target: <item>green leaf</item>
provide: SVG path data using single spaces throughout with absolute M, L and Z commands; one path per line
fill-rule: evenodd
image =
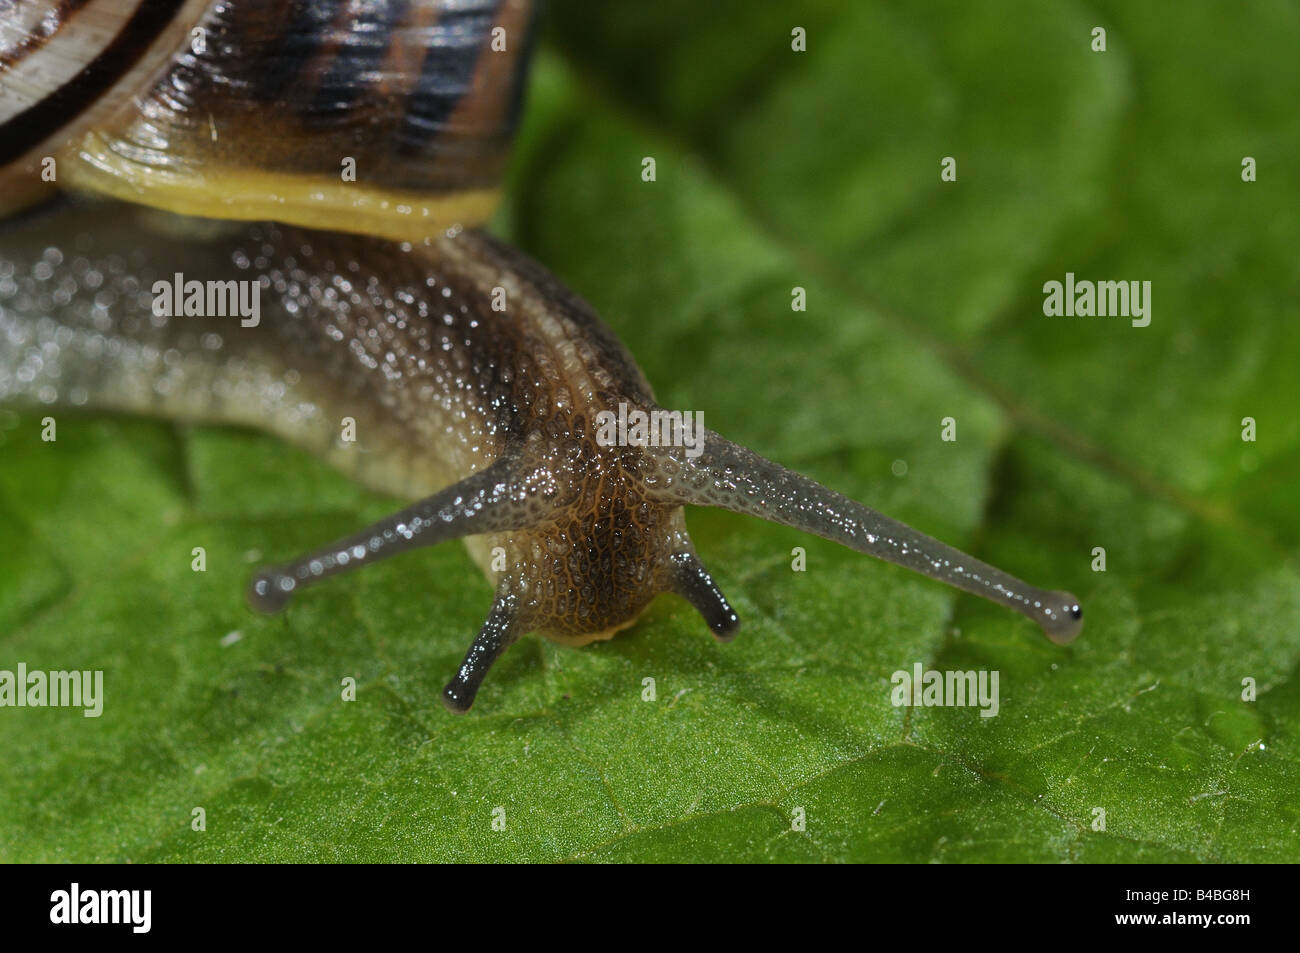
M 319 588 L 279 618 L 254 617 L 241 598 L 252 565 L 329 540 L 394 508 L 299 453 L 256 433 L 61 414 L 57 444 L 41 443 L 38 416 L 0 415 L 0 668 L 103 669 L 107 702 L 99 719 L 64 709 L 0 709 L 0 859 L 8 861 L 499 860 L 1293 861 L 1300 857 L 1300 680 L 1298 294 L 1296 7 L 1144 4 L 909 5 L 660 2 L 652 4 L 553 3 L 500 228 L 594 303 L 641 362 L 665 406 L 702 410 L 718 431 L 1034 582 L 1078 592 L 1088 613 L 1080 640 L 1057 648 L 1020 616 L 814 538 L 714 510 L 687 514 L 698 548 L 745 623 L 737 641 L 717 645 L 685 603 L 666 597 L 620 638 L 577 651 L 527 639 L 502 658 L 467 718 L 447 716 L 436 699 L 487 609 L 491 591 L 459 546 L 418 552 Z M 1070 271 L 1082 278 L 1152 281 L 1152 322 L 1044 316 L 1042 285 Z M 890 676 L 914 666 L 999 672 L 998 716 L 970 707 L 894 707 Z M 192 547 L 206 547 L 208 572 L 190 571 Z M 807 53 L 789 49 L 793 26 L 808 30 Z M 957 182 L 940 181 L 941 157 L 957 159 Z M 1242 157 L 1258 160 L 1258 182 L 1240 180 Z M 792 287 L 807 288 L 808 311 L 791 311 Z M 956 442 L 938 439 L 945 416 L 958 419 Z M 793 547 L 807 548 L 807 572 L 791 572 Z M 1107 52 L 1090 50 L 1096 25 L 1108 30 Z M 340 700 L 342 678 L 357 679 L 357 701 Z M 657 181 L 641 181 L 643 157 L 656 158 Z M 1107 571 L 1092 572 L 1093 547 L 1106 548 Z M 1246 416 L 1257 420 L 1258 441 L 1240 439 Z M 191 830 L 193 808 L 206 810 L 207 831 Z

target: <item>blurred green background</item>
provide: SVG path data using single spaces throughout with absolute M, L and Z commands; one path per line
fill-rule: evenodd
M 718 646 L 689 606 L 667 597 L 617 640 L 574 652 L 528 638 L 502 658 L 467 718 L 446 715 L 437 696 L 485 614 L 491 591 L 459 546 L 420 552 L 321 587 L 280 618 L 253 617 L 241 599 L 254 560 L 288 557 L 393 509 L 303 455 L 255 433 L 112 418 L 61 418 L 57 445 L 40 445 L 36 417 L 0 414 L 0 668 L 104 668 L 108 699 L 101 719 L 54 709 L 0 710 L 0 860 L 199 861 L 290 860 L 1294 861 L 1300 858 L 1300 688 L 1300 505 L 1298 182 L 1300 9 L 1293 2 L 1221 3 L 555 3 L 551 2 L 500 229 L 590 300 L 638 358 L 665 406 L 703 411 L 709 427 L 1033 582 L 1075 590 L 1088 613 L 1082 638 L 1062 649 L 1010 612 L 816 539 L 726 513 L 688 512 L 697 547 L 744 621 L 736 642 Z M 1043 316 L 1042 284 L 1070 271 L 1080 278 L 1152 281 L 1152 322 Z M 1002 710 L 892 707 L 889 676 L 919 661 L 928 668 L 999 670 Z M 190 573 L 194 545 L 208 548 L 208 573 Z M 957 159 L 957 182 L 940 182 L 941 157 Z M 791 287 L 807 288 L 808 311 L 791 312 Z M 792 547 L 807 547 L 808 571 L 791 572 Z M 357 702 L 340 701 L 342 677 L 358 679 Z M 1241 181 L 1242 157 L 1256 158 L 1258 182 Z M 938 439 L 945 416 L 957 418 L 958 440 Z M 792 28 L 807 29 L 807 52 L 790 50 Z M 657 182 L 640 179 L 645 156 L 657 159 Z M 193 807 L 206 809 L 207 831 L 190 830 Z M 1093 547 L 1106 548 L 1107 571 L 1092 572 Z M 1096 26 L 1107 30 L 1107 52 L 1090 49 Z M 645 677 L 656 678 L 658 701 L 641 700 Z M 1246 416 L 1257 420 L 1257 441 L 1241 440 Z

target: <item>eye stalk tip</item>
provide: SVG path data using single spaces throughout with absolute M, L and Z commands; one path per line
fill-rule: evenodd
M 1083 611 L 1077 597 L 1071 593 L 1062 591 L 1050 592 L 1044 602 L 1039 622 L 1047 637 L 1053 642 L 1059 645 L 1070 644 L 1080 633 L 1082 628 Z
M 255 575 L 248 589 L 248 602 L 255 609 L 263 613 L 270 614 L 276 613 L 285 608 L 296 588 L 296 582 L 292 577 L 275 570 L 266 570 Z

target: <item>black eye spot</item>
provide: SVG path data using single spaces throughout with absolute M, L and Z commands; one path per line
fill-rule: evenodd
M 1070 608 L 1070 615 L 1072 619 L 1077 620 L 1082 618 L 1082 611 L 1081 606 L 1075 605 Z

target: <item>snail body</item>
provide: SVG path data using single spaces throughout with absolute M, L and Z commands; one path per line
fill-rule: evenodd
M 183 240 L 142 224 L 127 206 L 68 200 L 35 208 L 0 232 L 0 403 L 96 408 L 262 427 L 319 454 L 371 487 L 421 501 L 317 552 L 256 574 L 248 597 L 257 609 L 277 611 L 306 586 L 416 547 L 462 538 L 496 589 L 492 609 L 442 698 L 452 711 L 466 711 L 491 663 L 518 637 L 532 631 L 571 645 L 609 637 L 634 622 L 658 594 L 672 591 L 693 603 L 718 638 L 732 637 L 739 621 L 697 556 L 685 528 L 684 505 L 718 506 L 813 532 L 1012 607 L 1039 623 L 1055 642 L 1075 637 L 1081 614 L 1073 595 L 1037 589 L 707 431 L 693 450 L 676 430 L 661 444 L 603 440 L 598 422 L 603 413 L 661 410 L 636 363 L 589 305 L 528 257 L 474 228 L 482 214 L 455 203 L 469 193 L 494 189 L 499 170 L 474 158 L 501 155 L 517 107 L 523 52 L 485 67 L 483 49 L 496 26 L 529 22 L 526 3 L 478 3 L 476 24 L 455 34 L 479 43 L 440 72 L 424 57 L 365 48 L 369 83 L 377 63 L 421 62 L 419 76 L 446 80 L 409 85 L 405 94 L 356 92 L 348 104 L 373 101 L 381 148 L 399 152 L 416 90 L 441 89 L 445 101 L 418 114 L 423 122 L 438 111 L 451 138 L 426 137 L 410 167 L 434 178 L 408 188 L 423 195 L 427 216 L 391 210 L 377 228 L 367 212 L 383 212 L 382 178 L 337 192 L 304 187 L 276 209 L 242 198 L 225 218 L 273 219 L 194 230 Z M 194 75 L 233 75 L 179 51 L 161 63 L 114 119 L 77 129 L 59 153 L 92 169 L 75 175 L 76 187 L 189 215 L 213 214 L 231 181 L 283 198 L 285 177 L 311 183 L 325 160 L 233 173 L 231 156 L 202 153 L 202 138 L 180 140 L 197 175 L 157 190 L 90 158 L 111 129 L 135 129 L 110 150 L 127 155 L 144 134 L 121 115 L 160 116 L 147 106 L 163 82 L 176 87 L 177 62 Z M 294 52 L 301 63 L 290 81 L 279 76 L 285 117 L 292 103 L 339 103 L 351 57 L 346 39 L 310 46 L 292 30 L 321 21 L 346 25 L 345 3 L 296 3 L 264 15 L 283 32 L 236 17 L 243 4 L 181 5 L 172 11 L 224 26 L 213 33 L 235 48 Z M 178 273 L 218 283 L 256 282 L 262 302 L 259 320 L 246 326 L 228 315 L 159 313 L 155 288 Z M 466 3 L 377 5 L 423 23 L 427 42 L 444 15 Z M 339 422 L 347 416 L 362 436 L 355 445 L 339 442 Z M 212 89 L 250 96 L 257 74 L 242 85 L 228 79 Z M 29 148 L 0 175 L 20 177 Z M 261 43 L 240 47 L 239 24 Z M 206 102 L 192 81 L 193 110 Z

